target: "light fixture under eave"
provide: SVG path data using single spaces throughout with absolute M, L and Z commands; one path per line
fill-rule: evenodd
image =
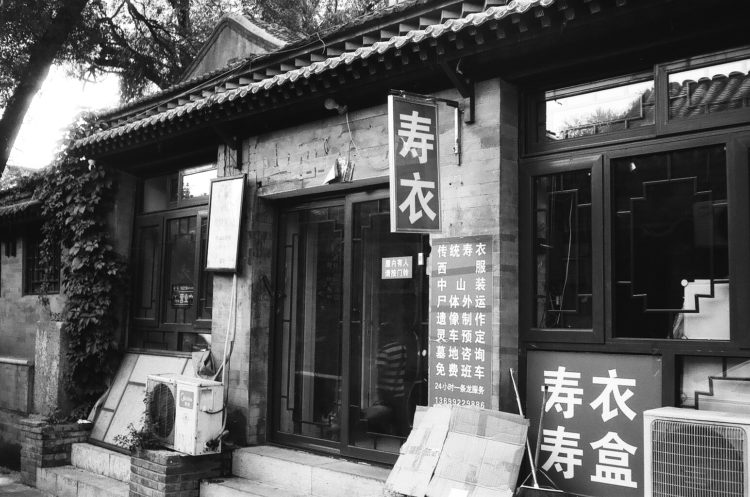
M 347 106 L 339 103 L 332 97 L 329 97 L 324 100 L 324 107 L 328 110 L 335 110 L 341 115 L 347 112 Z

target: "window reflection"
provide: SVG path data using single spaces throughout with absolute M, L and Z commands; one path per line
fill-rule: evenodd
M 707 339 L 729 339 L 729 322 L 728 234 L 725 154 L 723 145 L 690 150 L 613 160 L 615 214 L 613 234 L 615 285 L 615 334 L 621 337 Z
M 558 97 L 556 92 L 547 92 L 544 105 L 545 117 L 539 121 L 544 124 L 544 135 L 547 141 L 556 141 L 626 130 L 642 126 L 654 124 L 654 81 L 645 81 L 566 97 Z
M 750 58 L 706 67 L 673 73 L 668 75 L 669 91 L 669 118 L 673 119 L 694 117 L 700 115 L 716 113 L 750 106 Z

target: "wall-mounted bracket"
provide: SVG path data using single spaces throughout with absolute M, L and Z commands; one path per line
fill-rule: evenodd
M 239 170 L 242 168 L 242 141 L 236 136 L 227 132 L 226 130 L 214 124 L 212 128 L 217 135 L 226 147 L 236 152 L 236 160 L 234 167 Z
M 439 64 L 443 71 L 458 91 L 463 99 L 462 105 L 460 107 L 464 116 L 464 122 L 468 124 L 474 123 L 475 119 L 475 87 L 474 82 L 463 76 L 458 69 L 458 64 L 455 68 L 445 61 L 440 61 Z

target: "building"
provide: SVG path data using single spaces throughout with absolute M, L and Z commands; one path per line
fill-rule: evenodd
M 452 374 L 440 375 L 438 349 L 438 248 L 488 236 L 491 272 L 486 368 L 467 372 L 487 391 L 488 408 L 517 410 L 508 368 L 519 369 L 527 413 L 537 416 L 541 383 L 551 385 L 546 427 L 561 427 L 542 444 L 542 464 L 557 482 L 572 491 L 597 495 L 642 495 L 642 410 L 660 406 L 694 407 L 716 378 L 749 377 L 750 269 L 749 250 L 750 51 L 745 23 L 748 6 L 741 2 L 594 0 L 458 1 L 408 1 L 368 15 L 321 37 L 293 42 L 260 55 L 236 59 L 237 54 L 194 65 L 208 72 L 103 116 L 104 129 L 77 142 L 77 151 L 119 171 L 136 186 L 131 262 L 134 283 L 126 345 L 133 356 L 159 353 L 176 362 L 209 345 L 217 365 L 226 341 L 233 287 L 232 274 L 205 271 L 211 179 L 246 176 L 237 273 L 236 332 L 228 377 L 230 437 L 240 445 L 273 443 L 391 465 L 409 428 L 414 405 L 471 398 L 446 389 Z M 442 226 L 433 233 L 391 233 L 387 96 L 395 91 L 437 97 Z M 385 263 L 411 260 L 413 273 L 407 278 L 385 278 Z M 620 465 L 598 468 L 601 447 L 619 451 Z M 329 182 L 333 166 L 353 168 L 350 180 Z M 460 118 L 446 101 L 460 104 Z M 214 44 L 203 53 L 222 54 Z

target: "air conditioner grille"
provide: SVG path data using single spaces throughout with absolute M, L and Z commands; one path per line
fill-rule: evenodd
M 167 439 L 171 435 L 174 428 L 175 416 L 175 398 L 169 386 L 160 382 L 153 389 L 151 396 L 149 408 L 149 412 L 153 426 L 154 433 L 158 438 Z
M 652 497 L 745 497 L 744 464 L 744 456 L 747 449 L 746 433 L 741 427 L 695 422 L 687 422 L 664 419 L 656 419 L 651 426 L 652 448 Z

